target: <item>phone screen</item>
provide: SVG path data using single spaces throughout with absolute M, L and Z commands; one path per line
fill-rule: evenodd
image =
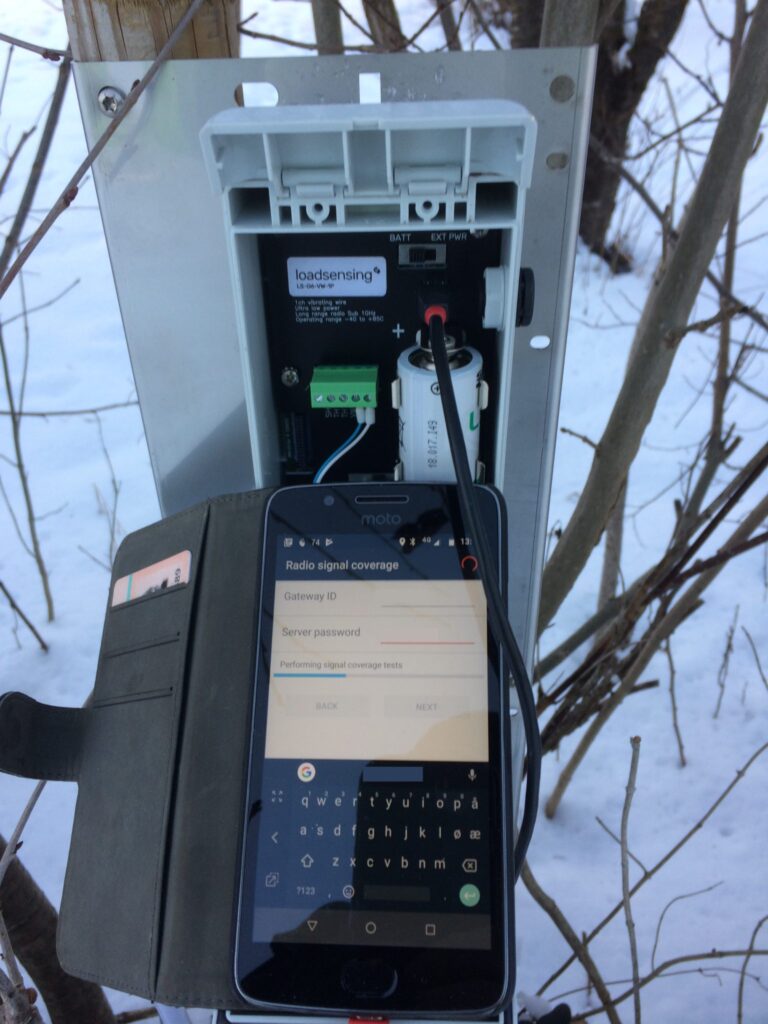
M 482 978 L 505 973 L 499 962 L 505 924 L 503 825 L 498 655 L 488 637 L 486 603 L 473 538 L 462 536 L 451 488 L 378 485 L 374 498 L 387 486 L 410 499 L 402 504 L 367 504 L 370 492 L 357 487 L 303 488 L 304 503 L 273 502 L 266 538 L 269 585 L 263 595 L 254 723 L 254 745 L 238 942 L 239 980 L 245 996 L 269 1003 L 340 1008 L 381 1007 L 425 1011 L 443 989 L 451 1004 L 434 1009 L 463 1009 L 446 992 L 455 988 L 454 968 L 473 966 Z M 488 1007 L 488 985 L 482 986 L 482 1007 Z

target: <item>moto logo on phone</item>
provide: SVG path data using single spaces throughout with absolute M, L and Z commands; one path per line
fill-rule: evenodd
M 361 517 L 362 524 L 369 526 L 394 526 L 398 525 L 403 521 L 400 515 L 389 513 L 381 513 L 379 514 L 366 514 Z

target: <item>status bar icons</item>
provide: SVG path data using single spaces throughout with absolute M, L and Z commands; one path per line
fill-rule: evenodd
M 297 773 L 299 780 L 305 783 L 311 782 L 316 777 L 316 768 L 311 762 L 304 762 L 297 768 Z

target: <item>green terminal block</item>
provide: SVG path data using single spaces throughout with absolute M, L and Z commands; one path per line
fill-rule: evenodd
M 343 365 L 341 366 L 315 366 L 310 384 L 311 407 L 315 409 L 330 408 L 377 408 L 377 389 L 378 367 L 374 365 L 357 366 Z

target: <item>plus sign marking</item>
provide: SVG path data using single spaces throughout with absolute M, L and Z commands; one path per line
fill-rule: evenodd
M 395 328 L 392 329 L 392 333 L 396 335 L 397 339 L 400 340 L 401 336 L 406 332 L 404 328 L 402 328 L 401 324 L 398 322 Z

